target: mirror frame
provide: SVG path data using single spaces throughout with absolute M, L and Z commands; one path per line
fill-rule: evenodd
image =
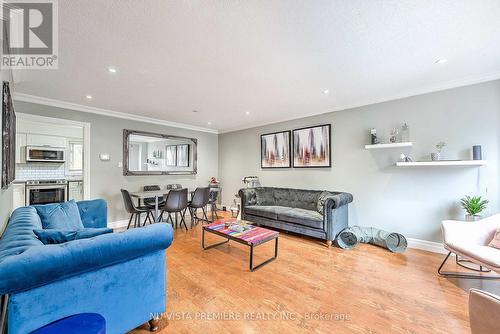
M 197 139 L 185 137 L 170 135 L 155 133 L 135 130 L 125 129 L 123 131 L 123 176 L 133 176 L 156 175 L 193 175 L 197 174 Z M 187 171 L 129 171 L 129 139 L 130 135 L 138 135 L 162 138 L 167 139 L 186 139 L 192 141 L 193 157 L 193 170 Z

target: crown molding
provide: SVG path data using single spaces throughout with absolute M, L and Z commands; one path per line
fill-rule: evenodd
M 315 116 L 361 107 L 412 97 L 422 95 L 433 93 L 450 89 L 468 86 L 496 80 L 500 79 L 500 73 L 495 73 L 489 75 L 464 78 L 459 80 L 449 81 L 444 83 L 440 83 L 429 86 L 429 87 L 401 93 L 381 98 L 374 98 L 352 104 L 337 106 L 328 111 L 324 111 L 304 113 L 300 116 L 277 120 L 273 121 L 254 124 L 250 126 L 243 126 L 227 129 L 223 129 L 218 131 L 219 134 L 223 134 L 255 128 L 279 123 Z
M 18 93 L 14 92 L 13 97 L 14 101 L 26 102 L 43 105 L 72 110 L 96 114 L 105 116 L 118 118 L 166 126 L 208 133 L 218 134 L 217 130 L 180 123 L 163 120 L 149 117 L 126 113 L 78 104 L 54 99 L 31 95 L 23 93 Z

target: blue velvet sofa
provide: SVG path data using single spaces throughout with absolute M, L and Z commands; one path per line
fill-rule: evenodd
M 106 319 L 106 331 L 110 334 L 127 332 L 146 322 L 151 320 L 166 311 L 166 249 L 171 245 L 173 233 L 171 227 L 166 224 L 157 224 L 120 233 L 105 234 L 92 238 L 76 240 L 61 244 L 45 245 L 36 238 L 33 230 L 42 228 L 41 221 L 35 208 L 29 206 L 16 209 L 11 216 L 9 223 L 0 241 L 0 294 L 6 307 L 8 334 L 22 334 L 30 332 L 52 322 L 75 314 L 88 312 L 101 314 Z M 77 201 L 78 208 L 84 227 L 89 228 L 107 227 L 107 206 L 105 200 Z

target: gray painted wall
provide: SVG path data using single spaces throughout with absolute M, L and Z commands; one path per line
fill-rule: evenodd
M 186 187 L 207 186 L 210 176 L 218 176 L 218 135 L 194 131 L 111 117 L 22 102 L 15 102 L 15 109 L 17 113 L 24 113 L 91 123 L 91 198 L 103 198 L 108 201 L 109 213 L 109 221 L 115 221 L 128 219 L 128 215 L 124 210 L 120 187 L 132 191 L 140 190 L 143 185 L 152 184 L 159 184 L 163 186 L 170 183 L 179 183 Z M 198 139 L 198 175 L 189 176 L 123 176 L 122 168 L 117 166 L 122 160 L 122 132 L 125 128 L 130 129 L 161 133 L 189 137 Z M 111 161 L 104 162 L 98 159 L 99 153 L 110 153 Z
M 496 213 L 499 208 L 498 190 L 499 182 L 498 160 L 500 153 L 500 81 L 491 82 L 335 112 L 219 135 L 219 174 L 222 178 L 223 192 L 223 203 L 232 203 L 233 196 L 242 185 L 241 178 L 247 175 L 259 175 L 264 186 L 276 186 L 343 191 L 351 192 L 355 197 L 349 212 L 351 225 L 373 226 L 403 233 L 408 237 L 432 241 L 441 241 L 440 222 L 444 219 L 463 219 L 463 214 L 457 201 L 466 194 L 485 194 L 491 201 L 488 214 Z M 325 123 L 332 123 L 332 149 L 333 167 L 325 169 L 308 169 L 264 170 L 260 168 L 260 134 Z M 471 146 L 480 143 L 483 147 L 483 157 L 488 160 L 488 167 L 477 168 L 447 167 L 435 167 L 411 169 L 393 167 L 401 153 L 407 153 L 418 160 L 429 159 L 428 155 L 439 140 L 447 143 L 443 154 L 446 159 L 471 159 Z M 363 146 L 369 142 L 369 129 L 374 127 L 388 135 L 392 127 L 400 126 L 404 121 L 410 125 L 410 134 L 414 148 L 379 150 L 365 150 Z

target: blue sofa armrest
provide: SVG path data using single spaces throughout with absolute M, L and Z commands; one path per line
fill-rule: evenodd
M 130 230 L 125 232 L 101 235 L 93 238 L 77 240 L 57 245 L 32 246 L 21 254 L 7 257 L 0 263 L 0 295 L 14 293 L 27 290 L 82 273 L 97 270 L 104 267 L 123 262 L 160 250 L 164 250 L 171 245 L 173 237 L 172 226 L 165 224 L 155 224 L 143 228 Z
M 85 228 L 100 228 L 107 227 L 107 202 L 102 199 L 97 199 L 93 200 L 78 201 L 77 204 L 79 210 L 82 222 Z

